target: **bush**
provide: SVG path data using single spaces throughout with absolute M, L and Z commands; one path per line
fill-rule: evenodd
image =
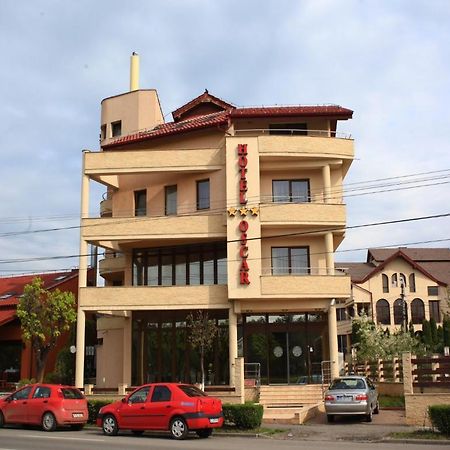
M 247 403 L 245 404 L 229 404 L 223 405 L 223 412 L 226 425 L 233 425 L 237 428 L 242 429 L 251 429 L 260 427 L 263 414 L 263 406 L 261 405 Z
M 24 379 L 20 379 L 17 385 L 18 388 L 20 388 L 27 385 L 36 383 L 36 380 L 33 378 L 30 379 L 26 378 L 22 378 Z
M 112 401 L 108 400 L 88 400 L 88 413 L 89 417 L 88 419 L 88 423 L 95 424 L 100 408 L 108 404 L 112 403 Z
M 433 426 L 438 429 L 441 433 L 446 435 L 450 435 L 450 405 L 445 404 L 443 405 L 433 405 L 429 406 L 428 410 L 430 419 Z

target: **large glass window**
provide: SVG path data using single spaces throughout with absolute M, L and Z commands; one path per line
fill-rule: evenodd
M 293 275 L 309 274 L 310 271 L 309 266 L 309 247 L 272 247 L 272 274 L 274 275 L 295 274 Z
M 165 189 L 165 215 L 176 215 L 177 213 L 177 185 L 173 185 L 171 186 L 166 186 Z
M 441 321 L 440 312 L 440 302 L 438 301 L 429 301 L 430 319 L 432 318 L 438 323 L 442 322 Z
M 419 298 L 415 298 L 411 303 L 411 313 L 412 323 L 415 324 L 422 324 L 422 323 L 425 318 L 424 302 Z
M 403 299 L 399 298 L 394 302 L 394 324 L 399 325 L 404 325 L 408 323 L 407 305 L 405 301 Z
M 389 325 L 391 324 L 390 313 L 390 307 L 388 301 L 384 299 L 381 299 L 377 301 L 376 305 L 376 309 L 377 323 L 379 323 L 385 325 Z
M 412 273 L 409 276 L 409 291 L 412 292 L 416 292 L 415 275 L 416 274 Z
M 438 286 L 428 286 L 427 291 L 429 296 L 438 296 Z
M 207 180 L 203 180 L 197 181 L 197 210 L 208 209 L 210 208 L 210 182 L 208 178 Z
M 310 201 L 309 188 L 309 180 L 273 180 L 272 182 L 273 202 L 284 202 L 301 203 Z
M 135 208 L 135 216 L 146 216 L 147 212 L 146 210 L 147 206 L 147 199 L 146 190 L 140 190 L 134 192 Z
M 389 293 L 389 279 L 387 275 L 386 274 L 382 274 L 382 285 L 383 293 Z
M 158 248 L 154 249 L 138 250 L 133 251 L 133 285 L 169 286 L 174 285 L 210 285 L 227 283 L 227 268 L 226 243 L 209 244 Z

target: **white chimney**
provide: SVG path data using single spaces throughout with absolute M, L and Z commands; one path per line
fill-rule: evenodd
M 133 91 L 139 90 L 139 55 L 135 52 L 133 52 L 131 56 L 130 65 L 130 92 Z

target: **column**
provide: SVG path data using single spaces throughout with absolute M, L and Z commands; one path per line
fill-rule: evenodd
M 81 294 L 82 288 L 86 288 L 87 284 L 88 256 L 88 242 L 83 239 L 83 229 L 81 226 L 80 231 L 80 238 L 79 255 L 80 253 L 78 280 L 79 278 L 78 291 L 77 323 L 76 344 L 76 356 L 75 383 L 76 387 L 82 388 L 84 384 L 84 368 L 85 346 L 85 313 L 82 309 L 81 304 L 82 299 Z M 81 220 L 88 217 L 89 213 L 89 177 L 85 173 L 85 155 L 88 150 L 83 150 L 82 163 L 81 203 Z
M 235 361 L 238 356 L 237 347 L 237 316 L 233 309 L 233 305 L 229 310 L 229 358 L 230 386 L 235 386 Z
M 122 382 L 124 385 L 131 386 L 131 364 L 132 342 L 132 324 L 131 311 L 130 313 L 130 317 L 124 317 L 123 340 L 123 354 L 122 365 L 123 369 L 122 376 Z
M 334 298 L 330 304 L 328 312 L 328 324 L 330 361 L 331 379 L 333 379 L 339 376 L 338 352 L 337 331 L 337 327 L 336 310 Z
M 326 259 L 327 275 L 334 275 L 334 244 L 333 233 L 328 231 L 325 235 L 325 243 Z
M 325 165 L 322 169 L 322 173 L 324 190 L 324 203 L 331 203 L 331 178 L 330 167 L 329 165 Z

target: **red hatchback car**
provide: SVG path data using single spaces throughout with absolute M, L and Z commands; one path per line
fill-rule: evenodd
M 55 430 L 57 426 L 68 425 L 77 430 L 82 429 L 88 419 L 88 414 L 87 401 L 83 395 L 78 389 L 69 386 L 48 384 L 35 384 L 28 385 L 0 399 L 0 428 L 5 424 L 15 424 L 40 425 L 44 431 L 51 431 Z
M 184 439 L 190 431 L 195 431 L 200 438 L 207 438 L 212 434 L 213 428 L 221 427 L 223 423 L 222 403 L 220 399 L 207 396 L 204 392 L 192 385 L 173 383 L 158 383 L 154 384 L 143 385 L 121 400 L 105 406 L 100 409 L 97 419 L 97 425 L 103 429 L 103 433 L 107 435 L 116 435 L 120 429 L 130 430 L 135 434 L 141 434 L 146 430 L 168 430 L 174 439 Z

